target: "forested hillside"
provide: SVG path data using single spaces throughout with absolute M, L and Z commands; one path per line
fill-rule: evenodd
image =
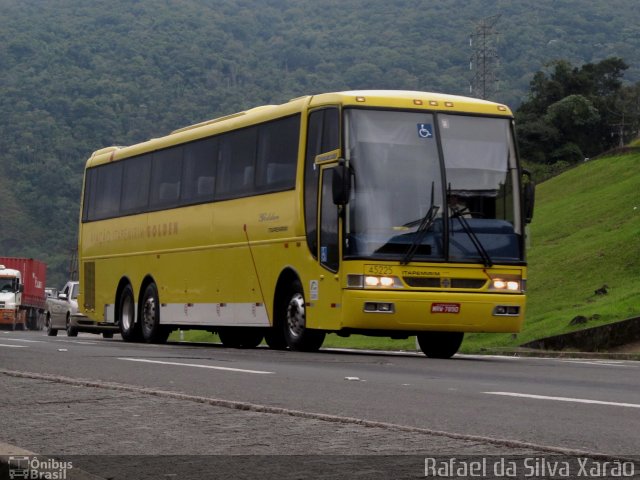
M 107 3 L 95 0 L 0 0 L 0 199 L 1 205 L 0 254 L 38 257 L 48 262 L 51 283 L 62 283 L 75 240 L 82 167 L 90 152 L 112 144 L 127 144 L 166 133 L 175 128 L 264 103 L 282 102 L 303 94 L 351 88 L 396 88 L 469 93 L 469 37 L 479 19 L 500 13 L 498 43 L 500 90 L 494 99 L 516 107 L 526 99 L 534 73 L 553 60 L 564 59 L 576 65 L 618 56 L 630 66 L 623 79 L 633 82 L 640 80 L 640 12 L 634 0 L 566 1 L 447 0 L 435 2 L 395 0 L 262 0 L 113 0 Z

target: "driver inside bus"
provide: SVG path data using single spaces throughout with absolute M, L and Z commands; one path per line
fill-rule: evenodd
M 459 217 L 470 218 L 472 217 L 469 209 L 465 203 L 459 195 L 454 194 L 450 194 L 448 198 L 448 203 L 449 213 L 450 217 Z

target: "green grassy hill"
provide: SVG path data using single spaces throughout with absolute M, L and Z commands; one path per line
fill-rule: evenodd
M 640 315 L 640 165 L 640 152 L 592 160 L 538 185 L 535 216 L 530 228 L 528 299 L 526 322 L 523 330 L 515 339 L 510 335 L 468 335 L 462 350 L 471 351 L 484 347 L 516 346 L 535 339 L 617 321 Z M 579 314 L 590 320 L 584 325 L 570 327 L 569 322 Z M 596 295 L 594 291 L 607 284 L 607 295 Z

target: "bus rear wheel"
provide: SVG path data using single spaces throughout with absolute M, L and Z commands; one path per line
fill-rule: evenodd
M 247 349 L 256 348 L 262 341 L 264 337 L 262 329 L 249 327 L 225 327 L 218 330 L 218 336 L 225 347 L 232 348 L 243 348 Z
M 306 305 L 303 293 L 302 286 L 299 281 L 295 281 L 290 287 L 285 297 L 286 303 L 281 306 L 280 316 L 282 314 L 282 319 L 281 323 L 283 330 L 285 341 L 291 350 L 312 352 L 310 351 L 317 351 L 321 347 L 325 337 L 325 332 L 306 328 Z
M 118 305 L 118 322 L 123 340 L 127 342 L 136 342 L 140 341 L 142 336 L 140 326 L 140 324 L 135 322 L 135 306 L 132 287 L 128 284 L 121 293 Z
M 144 341 L 148 343 L 165 343 L 169 335 L 170 331 L 164 326 L 160 324 L 160 305 L 158 299 L 158 292 L 155 283 L 150 283 L 146 288 L 144 292 L 142 302 L 141 319 L 140 323 Z
M 462 342 L 464 334 L 463 332 L 447 332 L 431 331 L 417 334 L 417 340 L 421 350 L 427 357 L 432 358 L 447 359 L 456 354 Z

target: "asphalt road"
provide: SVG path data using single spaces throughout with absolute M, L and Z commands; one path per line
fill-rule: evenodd
M 45 455 L 161 455 L 166 464 L 169 455 L 223 455 L 227 455 L 269 456 L 362 455 L 407 455 L 411 478 L 428 455 L 546 455 L 550 453 L 575 455 L 635 456 L 640 444 L 640 362 L 607 360 L 494 357 L 456 355 L 452 360 L 436 360 L 413 354 L 373 354 L 330 351 L 310 353 L 227 349 L 220 346 L 178 344 L 158 345 L 130 344 L 93 335 L 46 337 L 40 332 L 1 332 L 0 337 L 0 397 L 5 413 L 0 418 L 0 442 Z M 295 465 L 310 465 L 308 459 Z

